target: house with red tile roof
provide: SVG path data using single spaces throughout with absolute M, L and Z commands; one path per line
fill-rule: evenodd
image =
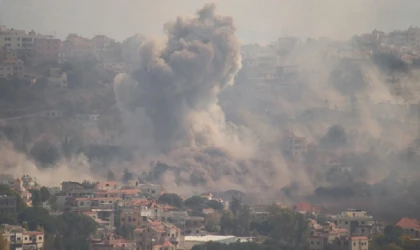
M 294 207 L 291 208 L 297 212 L 306 214 L 307 213 L 319 213 L 319 208 L 314 205 L 304 202 L 299 202 L 292 206 Z
M 396 225 L 397 226 L 401 227 L 403 230 L 403 234 L 412 238 L 418 239 L 420 235 L 420 225 L 419 220 L 406 217 L 404 217 L 397 222 Z
M 168 249 L 182 249 L 183 241 L 180 229 L 170 223 L 159 221 L 150 220 L 140 228 L 135 229 L 134 236 L 136 242 L 141 243 L 137 245 L 142 249 L 160 249 L 168 247 Z

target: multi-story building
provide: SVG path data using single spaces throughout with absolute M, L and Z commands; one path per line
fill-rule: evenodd
M 348 236 L 349 233 L 347 229 L 343 229 L 337 228 L 334 223 L 327 222 L 321 225 L 314 220 L 309 220 L 309 230 L 308 241 L 310 250 L 321 250 L 332 244 L 337 237 Z
M 34 61 L 41 62 L 48 62 L 57 63 L 59 58 L 58 56 L 61 45 L 61 40 L 59 39 L 54 38 L 50 37 L 37 37 L 35 40 L 34 47 L 33 51 Z
M 367 212 L 362 210 L 356 209 L 349 209 L 346 211 L 344 211 L 340 214 L 331 217 L 337 227 L 338 228 L 343 228 L 347 230 L 351 236 L 369 236 L 373 233 L 374 225 L 374 221 L 372 216 L 367 215 Z
M 197 235 L 202 233 L 204 229 L 204 221 L 205 221 L 204 217 L 196 216 L 188 216 L 185 220 L 185 234 L 192 235 Z
M 23 61 L 19 59 L 17 53 L 11 50 L 9 50 L 4 53 L 0 59 L 0 77 L 23 76 L 24 65 Z
M 169 223 L 165 223 L 160 221 L 147 221 L 147 224 L 142 227 L 135 230 L 134 236 L 134 240 L 136 241 L 138 250 L 139 249 L 183 249 L 184 239 L 181 233 L 180 229 Z
M 75 34 L 69 34 L 66 40 L 62 43 L 63 45 L 61 49 L 61 52 L 65 53 L 66 57 L 81 57 L 92 56 L 96 55 L 96 51 L 93 42 L 89 39 L 81 37 Z
M 96 35 L 96 36 L 91 39 L 93 40 L 91 40 L 96 51 L 96 53 L 100 55 L 102 53 L 106 51 L 108 46 L 109 46 L 111 39 L 108 37 L 104 35 Z
M 16 215 L 16 196 L 9 196 L 4 195 L 0 196 L 0 213 L 4 213 L 12 215 Z
M 355 236 L 351 237 L 337 237 L 333 242 L 330 249 L 335 250 L 368 250 L 369 248 L 369 241 L 368 237 L 364 236 Z
M 283 149 L 285 153 L 292 155 L 297 155 L 305 152 L 306 150 L 306 138 L 297 136 L 292 132 L 287 130 L 283 138 Z
M 149 197 L 153 199 L 157 199 L 160 197 L 163 190 L 162 186 L 161 185 L 153 184 L 138 184 L 139 187 L 142 193 L 146 195 L 146 197 Z
M 60 185 L 62 186 L 61 190 L 66 193 L 70 191 L 76 190 L 79 189 L 83 189 L 83 185 L 82 184 L 77 182 L 67 181 L 68 182 L 64 182 Z
M 108 234 L 110 235 L 106 235 L 103 239 L 97 240 L 91 240 L 90 243 L 92 250 L 136 250 L 136 243 L 133 241 L 127 240 L 113 234 Z
M 70 197 L 72 198 L 67 198 L 66 201 L 65 207 L 70 210 L 76 210 L 80 211 L 94 209 L 104 209 L 113 210 L 116 204 L 122 198 L 116 197 L 118 198 L 96 198 L 92 197 L 76 198 Z
M 115 230 L 114 223 L 114 212 L 113 210 L 105 209 L 104 210 L 100 209 L 97 209 L 93 210 L 81 211 L 81 213 L 90 217 L 97 223 L 98 223 L 98 227 L 99 231 L 107 231 L 111 232 Z
M 37 231 L 27 231 L 23 228 L 19 226 L 15 226 L 3 224 L 1 228 L 3 232 L 3 237 L 8 240 L 11 249 L 19 250 L 26 249 L 43 249 L 44 243 L 44 233 Z

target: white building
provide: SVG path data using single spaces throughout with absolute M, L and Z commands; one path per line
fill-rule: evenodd
M 196 245 L 201 245 L 211 241 L 220 243 L 225 244 L 235 243 L 236 241 L 236 237 L 227 235 L 228 236 L 216 235 L 204 235 L 202 236 L 185 236 L 184 245 L 186 250 L 190 250 L 191 249 Z
M 367 215 L 367 212 L 362 210 L 356 209 L 349 209 L 346 211 L 344 211 L 337 215 L 332 216 L 332 221 L 333 220 L 337 228 L 347 229 L 351 236 L 369 236 L 372 232 L 374 224 L 374 221 L 372 216 Z
M 48 83 L 50 86 L 62 88 L 67 88 L 67 75 L 65 72 L 61 72 L 61 69 L 59 68 L 51 68 L 50 71 L 50 77 L 48 77 Z

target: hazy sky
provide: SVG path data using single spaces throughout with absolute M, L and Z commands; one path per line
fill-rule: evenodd
M 213 1 L 203 0 L 0 0 L 0 22 L 8 26 L 23 29 L 34 29 L 39 32 L 53 34 L 55 30 L 58 37 L 63 38 L 71 32 L 90 37 L 96 34 L 105 34 L 118 40 L 122 40 L 138 32 L 148 35 L 162 34 L 163 23 L 173 20 L 177 15 L 191 15 L 206 3 L 217 2 L 219 13 L 232 16 L 238 29 L 238 36 L 244 42 L 267 42 L 273 40 L 286 32 L 290 35 L 318 37 L 323 36 L 338 38 L 349 37 L 353 34 L 377 29 L 390 30 L 401 28 L 406 28 L 411 25 L 420 27 L 420 0 L 217 0 Z

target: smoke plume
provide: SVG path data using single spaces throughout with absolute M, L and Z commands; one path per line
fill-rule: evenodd
M 185 18 L 179 17 L 175 22 L 166 24 L 165 29 L 167 40 L 163 42 L 154 40 L 147 41 L 139 48 L 140 60 L 139 68 L 131 75 L 118 75 L 115 80 L 115 93 L 121 108 L 134 112 L 138 109 L 143 109 L 153 126 L 153 133 L 156 146 L 163 152 L 167 152 L 175 147 L 197 145 L 213 145 L 222 141 L 225 135 L 218 135 L 221 129 L 228 130 L 223 113 L 218 104 L 218 94 L 226 87 L 233 84 L 233 78 L 241 67 L 240 44 L 235 35 L 235 28 L 231 18 L 216 15 L 214 5 L 208 5 L 197 12 L 197 18 Z

